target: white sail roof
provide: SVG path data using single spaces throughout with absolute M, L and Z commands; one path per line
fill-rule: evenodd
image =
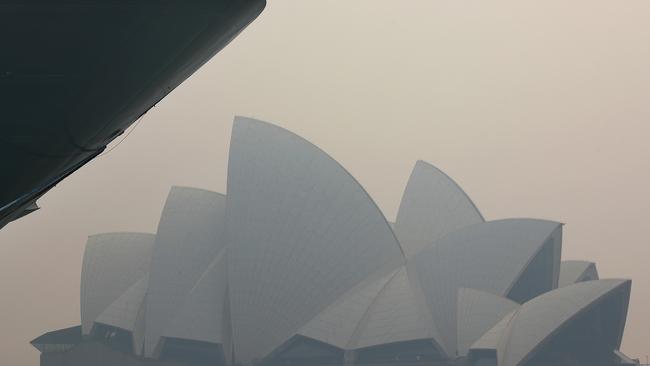
M 599 278 L 595 263 L 585 261 L 569 260 L 567 261 L 562 261 L 561 266 L 558 287 L 562 287 L 579 282 L 590 280 L 597 280 Z
M 126 291 L 148 272 L 151 255 L 155 236 L 151 234 L 139 233 L 109 233 L 90 236 L 87 242 L 82 266 L 80 295 L 81 305 L 82 334 L 89 334 L 96 319 L 115 301 Z
M 146 317 L 145 354 L 148 358 L 154 356 L 160 351 L 160 340 L 171 322 L 182 309 L 186 299 L 212 261 L 225 246 L 223 238 L 226 199 L 222 194 L 195 188 L 173 187 L 168 196 L 159 225 L 154 248 L 149 279 L 149 287 L 147 296 Z
M 489 330 L 508 314 L 519 307 L 517 303 L 504 297 L 499 296 L 483 291 L 461 287 L 458 291 L 457 310 L 457 318 L 458 340 L 457 344 L 459 356 L 466 356 L 470 347 Z
M 407 257 L 411 257 L 435 241 L 452 232 L 463 227 L 484 222 L 483 217 L 469 197 L 450 177 L 429 163 L 418 161 L 413 169 L 401 201 L 395 225 L 395 231 L 402 245 Z
M 177 338 L 222 344 L 228 335 L 224 333 L 226 319 L 224 319 L 224 315 L 227 298 L 227 267 L 225 249 L 216 257 L 204 272 L 186 297 L 183 305 L 165 331 L 164 336 L 170 338 Z
M 356 349 L 378 345 L 412 340 L 427 339 L 437 339 L 435 327 L 422 296 L 418 296 L 418 291 L 409 280 L 406 267 L 402 266 L 385 286 L 368 309 L 366 314 L 358 326 L 358 331 L 349 348 Z
M 507 336 L 501 357 L 499 361 L 499 366 L 519 366 L 544 344 L 549 338 L 558 333 L 559 329 L 583 312 L 596 306 L 604 300 L 611 296 L 617 296 L 623 299 L 622 303 L 621 314 L 614 314 L 619 322 L 614 325 L 617 329 L 610 329 L 616 339 L 613 348 L 620 346 L 627 308 L 627 302 L 629 298 L 631 281 L 627 280 L 609 279 L 582 282 L 557 289 L 542 295 L 522 305 L 508 325 Z
M 148 277 L 146 274 L 137 281 L 101 313 L 94 322 L 96 322 L 131 331 L 135 328 L 137 315 L 143 302 L 146 293 L 148 282 Z
M 559 247 L 561 243 L 553 239 L 555 233 L 561 230 L 561 224 L 549 221 L 528 219 L 506 219 L 469 226 L 459 230 L 439 240 L 431 246 L 419 252 L 408 264 L 413 269 L 439 332 L 442 337 L 442 345 L 449 357 L 457 354 L 457 293 L 460 288 L 472 288 L 489 292 L 501 296 L 507 296 L 512 288 L 516 288 L 519 280 L 523 278 L 530 264 L 536 263 L 535 258 L 539 253 L 547 254 L 550 258 L 547 266 L 539 268 L 540 272 L 534 277 L 544 279 L 546 286 L 539 291 L 550 291 L 554 286 L 553 280 L 555 268 L 559 269 L 559 258 L 554 257 L 555 247 Z M 542 251 L 545 247 L 550 247 L 550 250 Z
M 365 281 L 361 284 L 355 287 L 315 317 L 304 327 L 297 333 L 299 334 L 335 346 L 339 348 L 348 350 L 352 348 L 353 339 L 358 331 L 359 325 L 370 307 L 385 286 L 387 282 L 391 280 L 397 271 L 395 271 L 378 279 L 374 280 L 369 283 Z
M 372 276 L 379 278 L 403 264 L 403 257 L 397 240 L 384 216 L 366 192 L 352 176 L 328 155 L 307 141 L 281 128 L 248 118 L 236 117 L 231 142 L 228 175 L 228 225 L 230 294 L 235 353 L 239 361 L 246 362 L 262 357 L 283 343 L 350 289 Z
M 417 296 L 417 291 L 408 278 L 406 267 L 402 266 L 397 270 L 381 278 L 359 288 L 354 288 L 307 324 L 299 333 L 300 334 L 340 348 L 346 350 L 353 350 L 383 344 L 410 340 L 427 339 L 433 339 L 435 328 L 422 298 Z
M 145 274 L 128 289 L 116 300 L 104 310 L 100 316 L 95 321 L 95 323 L 100 323 L 123 329 L 132 332 L 133 337 L 133 348 L 139 356 L 142 350 L 144 339 L 144 304 L 148 283 L 148 274 Z
M 493 350 L 497 355 L 497 359 L 502 359 L 503 348 L 507 335 L 509 324 L 514 316 L 516 315 L 518 308 L 503 316 L 503 318 L 481 336 L 477 341 L 473 343 L 469 350 L 470 355 L 472 351 Z

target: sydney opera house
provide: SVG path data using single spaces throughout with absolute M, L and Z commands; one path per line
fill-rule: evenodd
M 238 117 L 233 125 L 226 195 L 195 188 L 174 187 L 168 196 L 156 233 L 112 233 L 90 236 L 86 248 L 81 276 L 81 325 L 44 334 L 31 342 L 41 353 L 41 366 L 236 365 L 283 366 L 386 365 L 404 366 L 445 365 L 489 366 L 616 365 L 635 363 L 620 351 L 632 282 L 622 279 L 599 279 L 594 263 L 561 260 L 562 223 L 544 220 L 518 218 L 486 221 L 466 193 L 449 177 L 428 163 L 417 162 L 407 184 L 395 222 L 389 222 L 362 186 L 330 156 L 297 135 L 265 122 Z

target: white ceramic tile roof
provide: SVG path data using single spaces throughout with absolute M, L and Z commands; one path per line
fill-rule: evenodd
M 582 282 L 557 289 L 539 296 L 522 305 L 508 325 L 507 336 L 499 362 L 499 366 L 519 366 L 535 352 L 545 341 L 558 332 L 559 329 L 584 311 L 598 305 L 603 300 L 610 296 L 622 296 L 625 304 L 623 311 L 627 312 L 627 302 L 629 298 L 631 281 L 627 280 L 608 279 Z M 621 317 L 622 324 L 617 324 L 614 332 L 618 333 L 619 346 L 625 320 L 625 313 Z
M 95 322 L 104 324 L 130 331 L 134 330 L 138 313 L 143 303 L 147 288 L 149 276 L 145 275 L 138 280 L 124 292 L 98 316 Z
M 396 272 L 391 273 L 369 283 L 364 282 L 360 285 L 356 286 L 319 314 L 297 333 L 299 334 L 344 349 L 348 350 L 352 348 L 351 344 L 353 337 L 366 313 L 368 309 L 375 300 L 388 281 L 393 278 Z
M 402 245 L 407 257 L 411 257 L 435 241 L 452 232 L 463 227 L 484 222 L 482 215 L 466 193 L 447 175 L 429 163 L 418 161 L 413 169 L 399 207 L 395 227 L 395 231 Z
M 508 314 L 520 305 L 509 299 L 480 290 L 465 288 L 458 289 L 457 314 L 457 319 L 458 339 L 457 344 L 459 356 L 466 356 L 469 349 L 474 343 Z
M 437 339 L 434 325 L 423 298 L 419 296 L 414 284 L 409 281 L 406 266 L 401 266 L 398 270 L 368 284 L 364 284 L 351 290 L 311 321 L 298 333 L 305 336 L 330 344 L 345 350 L 351 350 L 384 344 L 411 340 L 426 339 Z
M 130 331 L 133 336 L 134 349 L 137 355 L 142 349 L 144 338 L 143 330 L 144 324 L 142 320 L 144 305 L 144 301 L 148 285 L 148 274 L 146 274 L 137 281 L 116 300 L 104 310 L 100 316 L 94 322 L 108 325 Z
M 103 312 L 138 280 L 144 276 L 148 271 L 155 236 L 151 234 L 137 233 L 109 233 L 90 236 L 87 242 L 82 265 L 80 297 L 81 303 L 81 318 L 83 334 L 89 334 L 95 321 Z
M 501 359 L 503 350 L 503 346 L 507 337 L 507 333 L 509 324 L 517 312 L 518 308 L 517 308 L 506 315 L 475 342 L 471 346 L 469 351 L 470 353 L 475 350 L 494 350 L 497 354 L 498 359 Z
M 170 191 L 156 235 L 131 233 L 102 234 L 89 238 L 83 264 L 81 293 L 82 327 L 86 335 L 96 322 L 132 331 L 136 355 L 157 358 L 165 337 L 223 344 L 226 359 L 248 364 L 269 354 L 297 334 L 349 351 L 396 342 L 427 339 L 452 358 L 476 350 L 496 350 L 500 366 L 520 366 L 541 344 L 577 315 L 609 296 L 623 296 L 626 313 L 630 281 L 616 280 L 582 282 L 545 293 L 560 285 L 598 277 L 594 264 L 567 260 L 560 269 L 562 226 L 556 222 L 528 219 L 514 219 L 486 222 L 463 191 L 450 178 L 431 165 L 418 161 L 410 178 L 395 225 L 390 224 L 357 181 L 328 155 L 298 136 L 264 122 L 238 117 L 233 128 L 229 167 L 228 197 L 200 189 L 175 187 Z M 625 317 L 623 312 L 608 333 L 621 338 Z M 537 295 L 520 307 L 507 297 L 523 302 Z M 406 244 L 401 248 L 393 229 Z
M 230 293 L 235 353 L 239 362 L 247 362 L 264 356 L 283 343 L 349 290 L 375 274 L 378 278 L 402 265 L 403 257 L 399 245 L 386 219 L 371 198 L 353 177 L 334 160 L 312 144 L 292 133 L 264 122 L 239 117 L 235 119 L 231 141 L 228 174 L 228 225 Z
M 226 199 L 224 195 L 196 188 L 173 187 L 169 194 L 159 223 L 151 265 L 146 311 L 145 356 L 150 357 L 155 356 L 160 350 L 160 338 L 182 307 L 187 297 L 209 265 L 225 246 L 223 238 Z
M 569 260 L 567 261 L 562 261 L 561 264 L 560 274 L 558 287 L 562 287 L 579 282 L 590 280 L 597 280 L 599 278 L 595 263 L 586 261 Z
M 224 314 L 227 291 L 227 267 L 225 251 L 223 249 L 204 272 L 191 291 L 186 297 L 185 302 L 165 331 L 164 336 L 170 338 L 177 338 L 221 344 L 224 340 Z
M 442 339 L 441 345 L 449 357 L 455 356 L 457 352 L 457 291 L 461 288 L 473 288 L 504 296 L 516 284 L 519 277 L 548 240 L 556 231 L 561 230 L 561 224 L 549 221 L 528 219 L 507 219 L 472 225 L 456 231 L 439 240 L 431 246 L 421 251 L 409 261 L 408 265 L 417 276 L 417 280 Z M 549 291 L 554 269 L 552 265 L 545 274 L 549 279 Z
M 424 301 L 409 280 L 406 268 L 404 265 L 384 287 L 375 300 L 369 307 L 366 314 L 360 323 L 350 348 L 355 349 L 397 342 L 422 339 L 434 339 L 435 327 Z

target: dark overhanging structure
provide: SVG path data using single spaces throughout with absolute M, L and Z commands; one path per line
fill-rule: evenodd
M 171 188 L 156 233 L 108 233 L 91 236 L 87 242 L 81 276 L 81 325 L 45 334 L 31 343 L 41 351 L 41 366 L 129 365 L 134 366 L 228 366 L 606 366 L 639 364 L 620 352 L 631 288 L 630 279 L 600 279 L 594 262 L 561 260 L 563 223 L 521 218 L 486 220 L 460 186 L 438 168 L 418 160 L 406 186 L 395 222 L 389 223 L 367 192 L 345 169 L 321 150 L 300 137 L 271 124 L 237 116 L 230 145 L 227 194 L 186 187 Z
M 31 0 L 0 0 L 0 153 L 0 227 L 37 209 L 36 200 L 59 182 L 101 153 L 108 144 L 224 47 L 258 16 L 265 6 L 265 0 Z

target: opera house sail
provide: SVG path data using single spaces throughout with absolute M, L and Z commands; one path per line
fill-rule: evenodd
M 363 187 L 329 155 L 295 134 L 265 122 L 239 117 L 235 118 L 230 149 L 226 195 L 189 187 L 172 187 L 155 233 L 112 233 L 90 236 L 86 248 L 81 276 L 81 325 L 44 334 L 31 343 L 41 351 L 41 366 L 116 365 L 178 365 L 333 366 L 337 365 L 396 366 L 450 365 L 481 366 L 619 365 L 632 363 L 620 350 L 632 282 L 621 279 L 599 279 L 595 263 L 561 260 L 563 224 L 549 220 L 514 218 L 487 221 L 466 193 L 452 179 L 430 164 L 417 161 L 406 187 L 395 223 L 390 223 Z
M 0 164 L 2 171 L 0 182 L 0 228 L 12 221 L 37 210 L 36 200 L 59 182 L 104 151 L 107 145 L 224 47 L 261 13 L 266 0 L 72 0 L 51 1 L 0 0 L 0 43 L 2 47 L 0 62 Z

